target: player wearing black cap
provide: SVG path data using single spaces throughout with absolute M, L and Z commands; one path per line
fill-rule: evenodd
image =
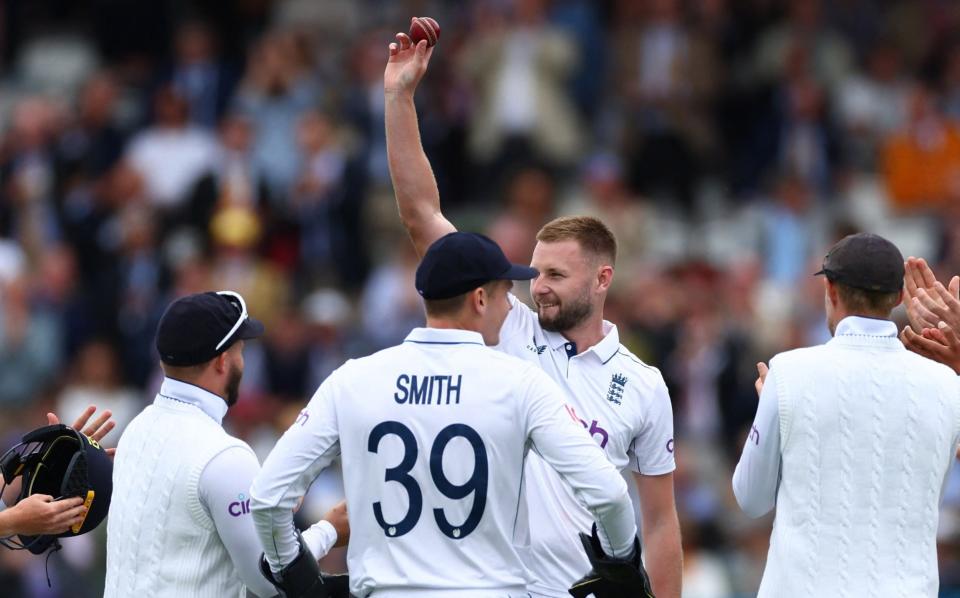
M 325 380 L 298 419 L 277 443 L 251 487 L 253 516 L 265 554 L 264 573 L 290 598 L 327 597 L 323 582 L 301 564 L 310 560 L 293 527 L 291 508 L 333 458 L 341 457 L 352 532 L 348 561 L 353 595 L 402 598 L 522 596 L 531 580 L 517 554 L 529 531 L 520 493 L 524 460 L 535 450 L 556 470 L 597 521 L 592 538 L 585 538 L 595 565 L 594 577 L 616 596 L 646 596 L 649 585 L 641 561 L 632 509 L 625 482 L 573 414 L 557 384 L 535 366 L 488 348 L 499 342 L 500 329 L 511 308 L 508 294 L 514 280 L 529 280 L 538 274 L 534 268 L 511 264 L 493 241 L 475 233 L 453 232 L 437 239 L 427 250 L 416 274 L 416 289 L 424 299 L 428 327 L 414 329 L 402 344 L 345 364 Z
M 900 301 L 905 267 L 900 251 L 886 239 L 870 233 L 846 236 L 829 251 L 818 274 L 823 275 L 826 316 L 833 339 L 824 345 L 781 353 L 771 360 L 769 372 L 762 363 L 757 386 L 760 396 L 757 414 L 732 481 L 737 501 L 747 514 L 758 517 L 776 508 L 776 518 L 759 596 L 900 595 L 936 597 L 937 591 L 936 533 L 940 498 L 960 435 L 960 386 L 954 373 L 948 368 L 906 350 L 897 337 L 897 326 L 888 318 Z
M 238 596 L 244 586 L 260 597 L 275 595 L 273 587 L 257 573 L 257 564 L 260 550 L 249 513 L 249 485 L 260 466 L 248 444 L 227 434 L 220 424 L 229 407 L 236 402 L 244 367 L 243 341 L 260 337 L 264 326 L 249 315 L 243 298 L 235 292 L 223 291 L 189 295 L 172 303 L 161 318 L 155 340 L 165 378 L 155 401 L 129 424 L 119 442 L 114 471 L 114 493 L 109 513 L 105 596 L 116 598 Z M 345 511 L 326 515 L 338 526 L 324 520 L 304 533 L 307 542 L 318 555 L 324 555 L 346 532 Z

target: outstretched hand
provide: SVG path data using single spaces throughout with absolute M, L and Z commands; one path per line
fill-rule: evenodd
M 936 329 L 940 321 L 944 321 L 955 329 L 960 330 L 960 276 L 953 276 L 946 288 L 936 278 L 932 270 L 924 259 L 910 256 L 905 263 L 904 290 L 904 302 L 910 323 L 915 333 L 920 334 L 923 329 Z
M 400 32 L 396 34 L 397 42 L 389 44 L 389 58 L 384 74 L 384 87 L 385 93 L 403 93 L 412 95 L 427 69 L 434 48 L 429 48 L 425 39 L 414 45 L 408 34 Z
M 90 404 L 77 418 L 73 423 L 71 427 L 97 442 L 100 442 L 108 433 L 114 429 L 116 422 L 110 419 L 112 415 L 111 410 L 104 410 L 92 423 L 88 423 L 90 419 L 97 410 L 96 406 Z M 57 415 L 53 413 L 47 413 L 47 417 L 48 425 L 55 425 L 61 423 Z M 116 452 L 116 448 L 110 448 L 105 451 L 112 458 Z

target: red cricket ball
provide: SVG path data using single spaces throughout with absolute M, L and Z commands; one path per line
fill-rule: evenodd
M 426 40 L 428 47 L 432 47 L 438 42 L 440 35 L 440 27 L 435 19 L 428 17 L 412 17 L 409 35 L 415 45 L 422 40 Z

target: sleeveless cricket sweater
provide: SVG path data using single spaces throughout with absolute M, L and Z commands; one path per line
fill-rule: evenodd
M 825 345 L 782 353 L 774 358 L 779 399 L 782 469 L 767 565 L 759 593 L 760 597 L 809 596 L 936 596 L 938 584 L 936 544 L 939 505 L 945 478 L 953 463 L 960 424 L 960 399 L 956 374 L 948 368 L 906 350 L 895 336 L 839 335 Z
M 228 435 L 219 423 L 195 405 L 159 395 L 153 405 L 146 408 L 125 430 L 118 447 L 114 470 L 114 492 L 108 518 L 107 570 L 104 598 L 213 597 L 243 596 L 244 590 L 230 557 L 199 497 L 198 488 L 200 476 L 208 462 L 223 450 L 238 446 L 250 450 L 245 443 Z

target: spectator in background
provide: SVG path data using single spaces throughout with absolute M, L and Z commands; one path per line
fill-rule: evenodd
M 359 354 L 361 349 L 351 337 L 353 332 L 351 306 L 344 294 L 334 288 L 321 288 L 314 291 L 304 298 L 301 305 L 309 346 L 308 388 L 312 390 L 319 387 L 322 382 L 351 355 Z
M 397 249 L 388 258 L 373 270 L 367 283 L 362 297 L 360 314 L 362 332 L 371 344 L 370 351 L 378 350 L 401 343 L 410 329 L 424 325 L 424 313 L 421 300 L 412 283 L 419 259 L 411 243 L 407 243 L 405 239 L 399 238 L 394 244 Z
M 120 90 L 114 74 L 109 71 L 102 71 L 90 77 L 84 84 L 77 99 L 76 116 L 67 123 L 57 142 L 57 172 L 59 193 L 65 193 L 79 185 L 101 176 L 109 170 L 121 156 L 126 142 L 126 135 L 119 123 L 118 117 Z
M 7 411 L 26 407 L 53 383 L 62 359 L 58 341 L 62 337 L 57 320 L 49 313 L 35 308 L 31 303 L 29 295 L 29 280 L 25 271 L 0 283 L 0 372 L 0 402 Z
M 261 384 L 264 392 L 264 399 L 270 407 L 269 411 L 274 414 L 278 427 L 296 417 L 296 413 L 315 388 L 311 385 L 309 355 L 309 344 L 305 322 L 303 316 L 295 306 L 289 306 L 278 311 L 271 326 L 263 339 Z
M 844 147 L 852 164 L 861 169 L 872 170 L 876 168 L 881 143 L 887 136 L 900 128 L 907 110 L 909 91 L 909 81 L 904 77 L 902 56 L 899 49 L 891 40 L 881 39 L 870 48 L 864 60 L 863 69 L 842 81 L 837 91 L 837 116 L 844 133 Z
M 590 157 L 583 167 L 581 179 L 581 193 L 567 199 L 558 210 L 561 215 L 584 214 L 594 216 L 607 223 L 618 242 L 618 269 L 631 274 L 636 271 L 648 248 L 657 244 L 657 233 L 653 208 L 640 198 L 633 196 L 624 184 L 623 169 L 617 154 L 602 153 Z
M 300 261 L 302 270 L 308 279 L 315 282 L 335 280 L 338 233 L 338 215 L 347 196 L 344 182 L 347 159 L 341 132 L 337 131 L 332 120 L 325 114 L 312 110 L 304 113 L 300 118 L 297 129 L 297 139 L 302 153 L 302 169 L 292 191 L 291 207 L 300 230 Z
M 219 210 L 235 208 L 255 212 L 264 224 L 267 238 L 271 238 L 274 231 L 269 189 L 261 168 L 256 163 L 252 154 L 253 124 L 247 116 L 235 112 L 228 115 L 220 122 L 218 151 L 214 167 L 207 175 L 200 179 L 191 192 L 188 209 L 180 212 L 176 221 L 170 222 L 170 226 L 185 226 L 194 238 L 205 239 L 210 222 Z
M 818 212 L 811 189 L 803 178 L 791 173 L 786 173 L 777 178 L 770 201 L 764 202 L 762 226 L 763 234 L 761 247 L 758 253 L 763 257 L 766 277 L 769 282 L 784 289 L 789 289 L 809 273 L 808 268 L 814 247 L 822 246 L 823 239 L 818 239 L 817 231 L 821 230 L 817 217 Z
M 702 168 L 702 157 L 713 142 L 707 118 L 709 103 L 716 84 L 713 50 L 708 40 L 695 35 L 683 22 L 682 6 L 678 0 L 657 0 L 647 3 L 617 2 L 616 79 L 626 109 L 622 117 L 627 134 L 623 138 L 633 189 L 648 194 L 658 191 L 666 192 L 671 200 L 678 201 L 683 208 L 691 208 Z
M 555 181 L 544 169 L 530 166 L 517 170 L 507 181 L 504 193 L 505 201 L 504 209 L 489 226 L 488 234 L 499 245 L 510 260 L 516 263 L 529 263 L 536 243 L 536 234 L 545 223 L 552 218 L 555 210 Z
M 54 193 L 55 171 L 53 144 L 58 118 L 57 110 L 51 101 L 38 96 L 28 98 L 17 104 L 13 111 L 8 141 L 8 150 L 6 158 L 0 165 L 0 230 L 6 235 L 17 240 L 30 258 L 35 259 L 42 251 L 46 244 L 59 238 L 61 232 L 57 218 Z
M 770 135 L 771 160 L 767 163 L 770 168 L 790 171 L 800 178 L 818 198 L 828 197 L 833 188 L 835 173 L 842 167 L 837 139 L 827 106 L 826 88 L 818 80 L 813 69 L 812 47 L 799 43 L 789 49 L 786 58 L 784 78 L 774 93 L 772 127 L 763 133 Z
M 252 48 L 245 77 L 241 83 L 234 101 L 234 108 L 247 116 L 256 124 L 253 148 L 254 160 L 265 176 L 278 209 L 288 209 L 287 196 L 301 167 L 301 159 L 296 140 L 296 126 L 303 112 L 316 106 L 321 101 L 321 91 L 315 78 L 310 76 L 309 66 L 301 41 L 291 33 L 272 33 L 266 35 Z
M 351 50 L 348 60 L 348 85 L 343 109 L 347 120 L 360 136 L 360 149 L 365 171 L 373 182 L 383 185 L 390 185 L 383 126 L 384 112 L 382 68 L 382 35 L 377 31 L 362 38 Z
M 218 210 L 208 226 L 212 247 L 209 282 L 212 288 L 235 288 L 246 298 L 248 309 L 259 314 L 261 320 L 269 326 L 291 299 L 291 291 L 294 280 L 274 263 L 266 259 L 258 253 L 258 246 L 263 230 L 258 214 L 247 208 L 232 206 Z
M 96 319 L 90 316 L 94 313 L 89 297 L 84 291 L 82 282 L 78 280 L 79 274 L 75 253 L 71 246 L 63 243 L 51 246 L 40 258 L 31 290 L 31 302 L 36 310 L 46 313 L 58 323 L 58 328 L 61 332 L 61 339 L 56 350 L 62 354 L 65 361 L 72 360 L 80 346 L 88 341 L 97 331 Z
M 158 239 L 159 231 L 155 213 L 150 206 L 141 203 L 125 205 L 117 214 L 118 236 L 118 246 L 110 261 L 112 268 L 109 279 L 115 286 L 113 313 L 116 329 L 112 331 L 123 350 L 121 356 L 126 377 L 124 381 L 139 387 L 144 385 L 155 365 L 155 355 L 149 345 L 162 312 L 161 292 L 167 285 L 168 274 L 160 254 Z
M 960 40 L 949 45 L 945 53 L 940 81 L 940 85 L 942 89 L 944 111 L 945 115 L 955 121 L 960 120 Z
M 487 6 L 481 30 L 464 50 L 463 67 L 473 83 L 477 103 L 470 121 L 469 146 L 474 158 L 496 172 L 504 166 L 532 158 L 541 160 L 552 166 L 569 166 L 581 153 L 582 130 L 566 80 L 578 62 L 577 44 L 564 32 L 546 22 L 545 0 L 517 0 L 510 15 Z
M 135 388 L 124 385 L 121 370 L 121 362 L 116 351 L 110 343 L 101 339 L 90 342 L 81 347 L 70 368 L 65 387 L 56 399 L 56 412 L 62 417 L 70 421 L 84 412 L 88 405 L 94 404 L 100 408 L 109 410 L 119 429 L 123 430 L 126 426 L 145 405 L 139 393 Z M 108 447 L 115 447 L 118 439 L 116 435 L 104 444 Z
M 906 125 L 885 139 L 881 168 L 888 191 L 895 207 L 904 211 L 938 207 L 950 193 L 950 188 L 960 184 L 960 128 L 944 116 L 937 104 L 937 99 L 933 90 L 921 84 L 916 84 L 910 95 Z
M 165 86 L 154 95 L 154 121 L 152 125 L 135 136 L 128 145 L 126 158 L 144 180 L 146 195 L 151 204 L 163 211 L 170 212 L 182 208 L 195 184 L 214 167 L 217 153 L 215 138 L 207 131 L 189 123 L 189 103 L 174 86 Z
M 799 46 L 806 46 L 810 55 L 811 75 L 818 85 L 832 91 L 849 75 L 852 67 L 852 52 L 845 39 L 836 33 L 830 23 L 825 19 L 822 0 L 789 0 L 787 18 L 777 26 L 766 29 L 755 47 L 754 63 L 757 75 L 763 80 L 775 80 L 783 77 L 789 70 L 790 55 Z
M 219 59 L 216 37 L 205 23 L 198 21 L 188 21 L 180 25 L 175 35 L 174 47 L 175 59 L 170 76 L 171 84 L 187 102 L 190 122 L 206 129 L 215 129 L 226 108 L 237 81 L 237 74 Z

